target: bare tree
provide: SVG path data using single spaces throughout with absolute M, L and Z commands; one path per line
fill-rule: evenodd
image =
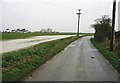
M 11 32 L 15 32 L 17 30 L 11 30 Z
M 5 32 L 10 32 L 8 27 Z
M 19 28 L 14 32 L 20 32 L 20 28 Z
M 46 28 L 48 29 L 41 29 L 40 32 L 45 33 L 52 33 L 56 31 L 54 31 L 50 28 Z
M 46 32 L 47 30 L 47 33 L 52 33 L 53 30 L 49 28 L 47 28 Z

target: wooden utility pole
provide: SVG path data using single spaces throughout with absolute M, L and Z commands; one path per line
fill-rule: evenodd
M 80 16 L 81 12 L 80 14 L 81 9 L 78 9 L 79 13 L 77 13 L 78 17 L 78 25 L 77 36 L 79 36 L 79 26 L 80 20 Z
M 113 45 L 114 39 L 114 34 L 115 22 L 115 18 L 116 14 L 115 16 L 116 12 L 116 0 L 114 0 L 113 3 L 113 7 L 112 20 L 112 27 L 111 34 L 110 47 L 110 51 L 113 51 L 114 47 Z

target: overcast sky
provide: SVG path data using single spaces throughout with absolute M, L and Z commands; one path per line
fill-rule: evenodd
M 0 20 L 0 28 L 1 26 L 3 31 L 4 30 L 7 28 L 11 29 L 24 28 L 25 28 L 32 31 L 36 31 L 45 28 L 50 28 L 57 31 L 62 32 L 76 32 L 77 30 L 77 18 L 78 20 L 76 13 L 78 12 L 77 9 L 82 9 L 81 12 L 82 13 L 81 16 L 80 28 L 80 32 L 94 32 L 94 28 L 93 30 L 90 25 L 94 23 L 94 20 L 102 15 L 110 15 L 111 18 L 112 10 L 112 1 L 114 0 L 1 0 L 0 5 L 0 18 L 3 18 L 1 19 Z M 116 31 L 117 29 L 117 23 L 116 25 Z M 116 24 L 117 22 L 117 17 L 116 19 Z M 117 2 L 120 1 L 120 0 L 117 0 Z

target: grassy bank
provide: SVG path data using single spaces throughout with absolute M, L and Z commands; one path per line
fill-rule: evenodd
M 71 37 L 57 40 L 43 43 L 36 45 L 26 49 L 22 49 L 18 51 L 16 51 L 5 53 L 1 56 L 3 56 L 2 60 L 3 74 L 3 81 L 19 81 L 24 79 L 24 77 L 25 77 L 31 72 L 39 66 L 44 63 L 49 59 L 53 57 L 55 55 L 60 52 L 68 45 L 72 42 L 79 38 L 74 36 L 75 37 Z
M 120 57 L 116 55 L 112 52 L 108 51 L 105 47 L 106 46 L 101 45 L 103 44 L 98 43 L 93 39 L 91 39 L 91 41 L 93 44 L 98 50 L 109 62 L 120 74 L 120 59 L 119 61 Z
M 41 36 L 50 35 L 48 36 L 53 35 L 76 35 L 76 33 L 44 33 L 35 32 L 31 33 L 4 33 L 0 34 L 1 38 L 0 36 L 0 40 L 6 40 L 17 39 L 21 39 L 30 37 L 35 36 Z M 92 35 L 92 33 L 81 33 L 81 35 Z

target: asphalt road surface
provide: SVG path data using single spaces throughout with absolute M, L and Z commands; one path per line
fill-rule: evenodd
M 8 52 L 21 49 L 24 48 L 34 45 L 45 42 L 50 41 L 51 41 L 64 38 L 69 37 L 74 35 L 55 35 L 53 36 L 35 36 L 30 38 L 24 39 L 20 39 L 10 40 L 4 41 L 0 41 L 0 53 Z
M 106 60 L 93 46 L 90 42 L 89 39 L 91 37 L 84 37 L 72 43 L 60 53 L 58 54 L 53 58 L 40 67 L 35 70 L 32 74 L 32 75 L 25 79 L 27 80 L 24 81 L 118 81 L 118 74 L 110 65 Z

